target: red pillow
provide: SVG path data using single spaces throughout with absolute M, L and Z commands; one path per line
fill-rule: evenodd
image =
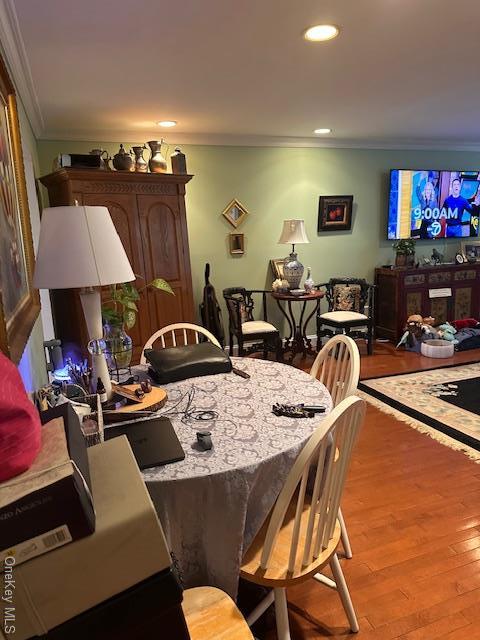
M 15 365 L 4 355 L 0 351 L 0 483 L 25 471 L 30 467 L 41 448 L 41 425 L 37 410 L 27 395 L 20 375 Z

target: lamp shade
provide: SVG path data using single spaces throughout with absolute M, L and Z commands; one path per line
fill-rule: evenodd
M 280 238 L 278 242 L 280 244 L 304 244 L 309 243 L 305 230 L 304 220 L 292 219 L 294 220 L 285 220 Z
M 132 281 L 135 277 L 126 253 L 107 208 L 102 206 L 64 206 L 44 209 L 42 214 L 39 244 L 33 281 L 34 287 L 54 289 L 92 287 Z

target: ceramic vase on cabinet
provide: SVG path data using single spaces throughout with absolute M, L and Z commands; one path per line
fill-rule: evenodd
M 143 157 L 143 150 L 147 147 L 143 146 L 135 146 L 131 148 L 135 157 L 134 167 L 136 172 L 140 172 L 144 173 L 148 172 L 148 165 L 147 161 Z
M 147 144 L 149 145 L 151 152 L 151 156 L 149 162 L 149 168 L 152 173 L 163 173 L 167 172 L 167 161 L 163 156 L 161 152 L 161 147 L 164 142 L 163 138 L 162 140 L 158 141 L 148 141 Z

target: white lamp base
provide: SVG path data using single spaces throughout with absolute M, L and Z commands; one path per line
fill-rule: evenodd
M 84 289 L 80 292 L 80 297 L 90 340 L 98 340 L 103 339 L 103 333 L 101 315 L 101 302 L 100 291 L 92 288 Z M 104 353 L 91 354 L 92 362 L 92 376 L 93 384 L 96 385 L 99 377 L 101 379 L 106 391 L 107 398 L 110 399 L 112 395 L 112 387 L 107 364 Z

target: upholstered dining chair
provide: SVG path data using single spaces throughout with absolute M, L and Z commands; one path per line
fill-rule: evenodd
M 179 346 L 180 344 L 186 345 L 192 342 L 198 344 L 201 340 L 201 335 L 215 345 L 221 348 L 220 344 L 216 337 L 209 331 L 202 326 L 189 323 L 176 323 L 164 327 L 153 334 L 146 343 L 143 348 L 140 360 L 140 364 L 145 365 L 147 362 L 144 353 L 146 349 L 150 349 L 155 342 L 159 340 L 162 348 Z
M 317 356 L 310 371 L 310 375 L 318 380 L 326 386 L 332 398 L 333 406 L 336 406 L 343 400 L 357 392 L 360 370 L 360 356 L 358 348 L 353 339 L 348 336 L 340 334 L 329 339 Z M 341 539 L 345 554 L 348 559 L 352 559 L 352 551 L 346 526 L 341 508 L 340 507 L 338 515 L 341 528 Z
M 374 324 L 374 293 L 375 285 L 369 284 L 364 278 L 331 278 L 329 282 L 316 285 L 317 289 L 324 288 L 328 306 L 328 311 L 317 315 L 317 349 L 320 345 L 322 337 L 343 333 L 354 338 L 364 338 L 367 342 L 367 351 L 370 356 L 373 352 L 374 338 L 373 334 Z
M 251 626 L 274 601 L 278 640 L 290 640 L 286 592 L 286 588 L 313 578 L 323 582 L 323 576 L 318 572 L 328 564 L 334 577 L 330 585 L 337 589 L 352 632 L 357 632 L 359 627 L 346 582 L 337 555 L 337 550 L 340 540 L 340 525 L 337 518 L 338 510 L 353 449 L 365 416 L 365 402 L 357 397 L 352 396 L 342 401 L 325 419 L 314 432 L 300 453 L 289 474 L 272 510 L 270 515 L 243 557 L 240 576 L 251 582 L 273 589 L 246 619 Z M 307 482 L 311 465 L 316 469 L 312 493 L 307 493 Z
M 234 340 L 235 336 L 238 346 L 238 355 L 243 356 L 255 352 L 262 351 L 264 359 L 268 357 L 268 352 L 275 352 L 277 361 L 283 361 L 282 341 L 278 330 L 274 325 L 268 322 L 267 313 L 267 295 L 270 291 L 260 290 L 248 290 L 242 287 L 224 288 L 223 295 L 228 312 L 229 324 L 229 342 L 230 354 L 233 354 Z M 254 298 L 257 293 L 262 296 L 263 320 L 254 320 L 254 313 L 255 304 Z

